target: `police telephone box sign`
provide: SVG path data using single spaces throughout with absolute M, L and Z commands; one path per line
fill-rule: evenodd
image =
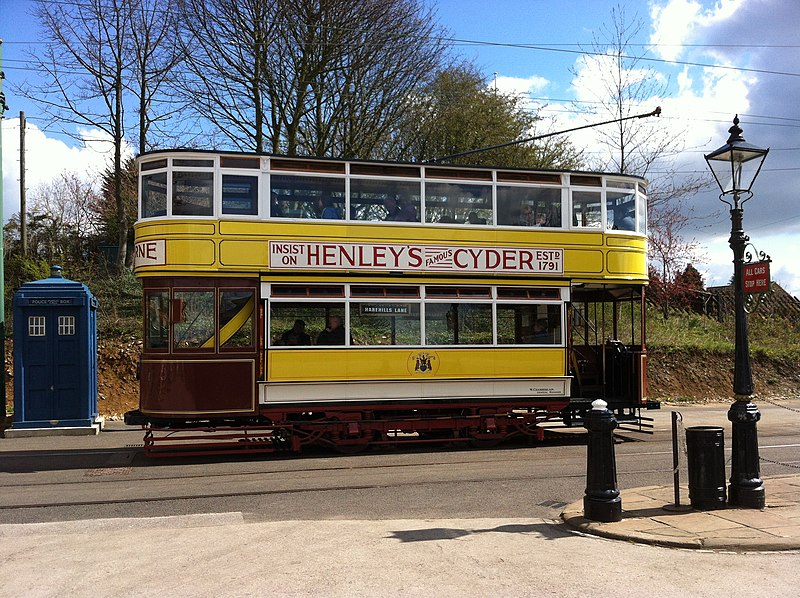
M 359 270 L 420 271 L 472 272 L 563 275 L 563 248 L 492 247 L 482 246 L 451 246 L 400 244 L 269 241 L 269 264 L 271 269 Z

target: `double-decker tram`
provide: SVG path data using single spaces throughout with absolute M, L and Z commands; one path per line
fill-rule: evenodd
M 150 454 L 299 450 L 315 442 L 348 452 L 383 443 L 443 441 L 488 444 L 521 435 L 542 439 L 546 422 L 575 423 L 596 398 L 603 398 L 620 418 L 637 419 L 641 409 L 659 405 L 646 399 L 644 288 L 646 281 L 646 181 L 636 177 L 601 173 L 429 165 L 178 150 L 152 152 L 139 157 L 139 218 L 135 227 L 135 272 L 144 285 L 144 345 L 140 365 L 140 407 L 126 415 L 126 423 L 145 426 L 145 450 Z

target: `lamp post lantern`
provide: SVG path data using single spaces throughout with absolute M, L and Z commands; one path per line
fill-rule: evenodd
M 727 415 L 732 424 L 732 468 L 728 494 L 730 505 L 748 508 L 765 508 L 765 494 L 763 482 L 760 478 L 759 457 L 756 425 L 760 418 L 758 407 L 750 401 L 754 391 L 749 350 L 747 313 L 745 304 L 743 270 L 746 247 L 749 241 L 743 230 L 743 204 L 752 197 L 751 187 L 761 168 L 769 150 L 757 147 L 744 141 L 737 114 L 729 131 L 730 135 L 727 144 L 704 156 L 721 190 L 720 200 L 730 206 L 731 228 L 729 243 L 734 255 L 735 349 L 733 388 L 735 399 Z

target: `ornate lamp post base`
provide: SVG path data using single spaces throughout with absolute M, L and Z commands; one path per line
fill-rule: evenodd
M 734 507 L 765 509 L 765 491 L 763 481 L 760 477 L 759 456 L 756 424 L 760 419 L 760 413 L 756 405 L 750 401 L 748 397 L 738 398 L 732 405 L 728 413 L 728 418 L 732 425 L 732 460 L 731 475 L 728 494 L 729 504 Z

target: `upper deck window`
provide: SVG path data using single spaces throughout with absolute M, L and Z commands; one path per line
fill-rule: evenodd
M 426 186 L 425 199 L 425 221 L 431 223 L 463 223 L 475 225 L 493 224 L 492 193 L 492 185 L 474 184 L 444 183 L 434 183 L 428 182 Z
M 352 178 L 350 184 L 350 220 L 376 220 L 414 222 L 419 222 L 421 186 L 419 182 L 396 180 L 381 180 Z
M 258 176 L 235 175 L 222 174 L 222 214 L 255 215 L 258 213 Z
M 497 211 L 498 225 L 517 226 L 562 227 L 562 215 L 561 188 L 541 188 L 498 186 L 497 191 Z
M 607 229 L 616 230 L 632 231 L 636 230 L 636 212 L 635 201 L 636 197 L 634 191 L 626 192 L 607 191 L 606 207 Z
M 572 226 L 582 228 L 602 228 L 601 192 L 588 191 L 576 191 L 572 190 Z
M 209 216 L 213 215 L 213 185 L 214 177 L 213 172 L 195 172 L 173 171 L 172 176 L 172 215 Z
M 165 216 L 167 211 L 167 172 L 151 174 L 141 176 L 141 218 L 147 218 L 152 217 Z
M 345 179 L 339 178 L 309 176 L 271 175 L 271 217 L 315 219 L 321 218 L 338 220 L 344 218 L 345 196 Z

